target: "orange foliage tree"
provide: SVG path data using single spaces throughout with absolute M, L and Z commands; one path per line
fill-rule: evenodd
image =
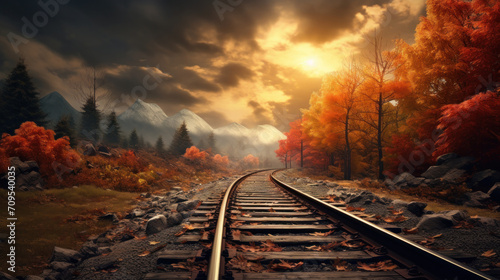
M 250 154 L 249 154 L 241 160 L 239 164 L 240 166 L 240 168 L 245 169 L 257 168 L 259 165 L 259 158 Z
M 229 160 L 228 156 L 222 156 L 219 154 L 215 154 L 213 157 L 213 161 L 216 165 L 217 166 L 222 168 L 226 168 L 229 164 Z
M 133 150 L 129 150 L 125 152 L 124 152 L 119 158 L 117 162 L 121 165 L 130 168 L 132 172 L 137 173 L 145 170 L 145 166 L 142 165 L 136 155 Z
M 498 92 L 493 92 L 489 92 L 476 95 L 472 98 L 459 104 L 452 104 L 444 106 L 442 116 L 439 120 L 438 128 L 444 131 L 436 142 L 436 149 L 433 155 L 435 157 L 452 152 L 457 152 L 464 156 L 472 156 L 479 160 L 484 164 L 494 168 L 500 168 L 500 97 Z
M 76 167 L 80 159 L 79 155 L 70 147 L 69 139 L 65 137 L 54 139 L 55 134 L 53 130 L 48 130 L 42 127 L 37 126 L 34 122 L 25 122 L 19 128 L 15 130 L 15 135 L 4 134 L 0 143 L 2 148 L 4 157 L 19 157 L 22 161 L 31 160 L 36 161 L 40 167 L 41 174 L 47 179 L 49 183 L 53 183 L 55 179 L 60 179 L 64 173 Z
M 191 160 L 196 161 L 201 161 L 206 159 L 208 155 L 208 153 L 204 151 L 200 151 L 196 146 L 192 146 L 189 148 L 187 148 L 185 154 L 182 156 L 184 157 Z

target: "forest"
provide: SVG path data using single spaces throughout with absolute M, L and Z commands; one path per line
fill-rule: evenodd
M 321 88 L 311 96 L 308 108 L 304 109 L 300 118 L 290 123 L 290 128 L 276 153 L 285 166 L 310 167 L 328 172 L 332 176 L 345 179 L 370 177 L 379 179 L 390 178 L 404 172 L 419 175 L 435 162 L 439 156 L 450 153 L 473 157 L 478 168 L 498 169 L 500 165 L 500 81 L 500 4 L 496 1 L 433 1 L 427 1 L 427 15 L 421 18 L 416 30 L 414 44 L 409 44 L 402 40 L 395 40 L 389 45 L 377 34 L 370 39 L 369 51 L 361 59 L 347 58 L 341 69 L 323 78 Z

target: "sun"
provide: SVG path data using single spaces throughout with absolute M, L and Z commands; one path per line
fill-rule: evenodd
M 304 62 L 305 66 L 312 68 L 316 66 L 316 60 L 313 58 L 309 58 Z

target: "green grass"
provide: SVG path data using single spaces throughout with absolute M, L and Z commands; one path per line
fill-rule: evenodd
M 83 186 L 79 188 L 55 189 L 38 192 L 16 192 L 16 216 L 18 220 L 16 224 L 16 244 L 17 264 L 16 275 L 39 274 L 50 257 L 54 246 L 58 246 L 78 250 L 88 236 L 101 233 L 112 226 L 111 222 L 99 221 L 95 217 L 89 220 L 74 222 L 65 222 L 66 219 L 76 215 L 84 215 L 96 209 L 112 212 L 121 212 L 130 210 L 135 202 L 136 193 L 109 191 L 92 186 Z M 0 243 L 0 271 L 7 271 L 6 257 L 7 243 Z M 2 206 L 6 205 L 7 191 L 0 190 L 0 201 Z M 0 208 L 0 217 L 7 216 L 7 206 Z M 7 228 L 3 225 L 0 229 L 0 233 L 6 233 Z M 6 222 L 2 217 L 2 224 Z

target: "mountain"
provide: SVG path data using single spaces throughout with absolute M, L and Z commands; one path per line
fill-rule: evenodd
M 72 107 L 62 95 L 55 91 L 40 99 L 41 110 L 47 114 L 47 119 L 49 122 L 49 127 L 52 128 L 57 124 L 61 117 L 66 115 L 72 117 L 75 124 L 79 124 L 81 116 L 81 112 Z
M 163 126 L 172 136 L 179 127 L 185 122 L 191 138 L 194 144 L 198 143 L 202 139 L 207 138 L 209 134 L 213 131 L 213 128 L 203 119 L 188 109 L 184 109 L 176 114 L 166 119 Z M 167 138 L 166 140 L 171 142 L 171 138 Z

